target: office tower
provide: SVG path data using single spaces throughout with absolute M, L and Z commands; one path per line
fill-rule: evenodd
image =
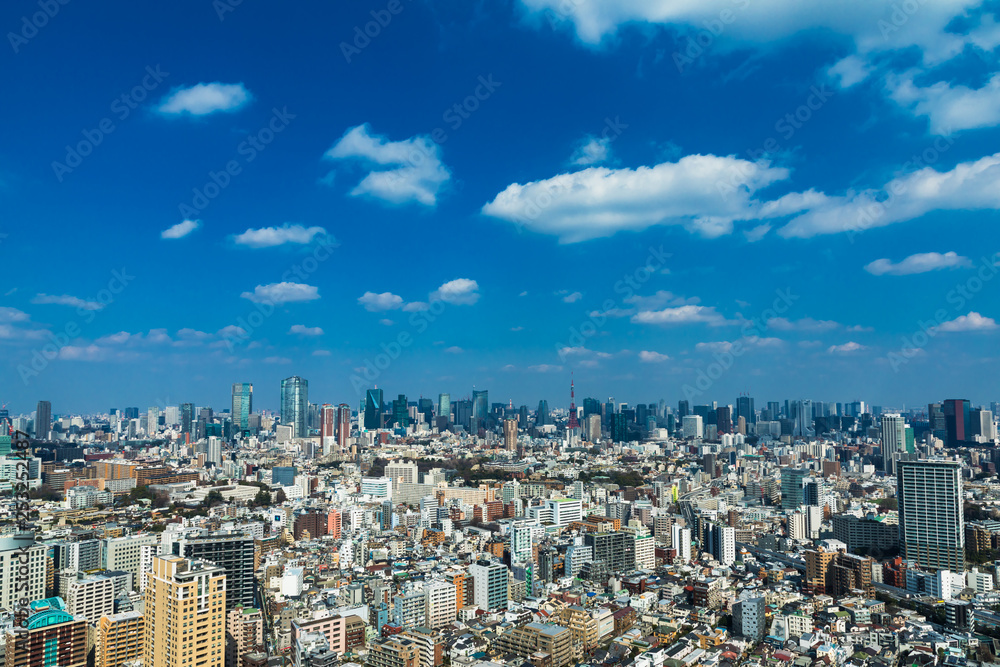
M 549 410 L 547 401 L 543 399 L 539 401 L 538 407 L 536 412 L 535 421 L 536 427 L 551 424 L 551 420 L 549 416 Z
M 614 413 L 610 415 L 609 428 L 609 433 L 613 442 L 626 442 L 628 438 L 627 431 L 626 415 L 622 413 Z
M 398 484 L 415 484 L 419 483 L 419 472 L 418 465 L 413 462 L 394 462 L 386 464 L 385 468 L 384 475 L 393 479 L 394 488 L 398 488 Z
M 768 409 L 771 413 L 772 420 L 777 420 L 781 416 L 781 412 L 780 405 L 778 401 L 769 401 L 767 405 L 768 405 Z
M 392 403 L 392 425 L 405 430 L 409 424 L 409 416 L 407 407 L 407 397 L 403 394 L 399 394 L 397 398 Z
M 308 405 L 308 381 L 298 376 L 292 376 L 281 381 L 280 397 L 281 409 L 281 425 L 292 426 L 292 438 L 302 438 L 308 436 L 308 430 L 306 421 Z
M 136 407 L 126 407 L 124 410 L 124 416 L 126 420 L 137 419 L 139 415 L 139 409 Z
M 76 618 L 68 612 L 62 599 L 57 597 L 32 601 L 28 605 L 29 611 L 22 634 L 5 633 L 6 643 L 5 667 L 86 667 L 88 660 L 87 622 L 82 618 Z
M 743 417 L 747 426 L 756 423 L 756 415 L 754 405 L 754 399 L 749 396 L 738 396 L 736 404 L 736 418 Z
M 142 644 L 145 633 L 144 615 L 136 610 L 102 616 L 99 620 L 94 633 L 95 667 L 124 667 L 129 663 L 138 662 L 142 657 Z
M 703 419 L 701 415 L 687 415 L 682 418 L 682 437 L 687 438 L 702 438 L 704 435 L 704 430 Z
M 803 480 L 809 476 L 809 471 L 803 469 L 791 468 L 783 468 L 780 473 L 781 475 L 781 508 L 788 510 L 793 510 L 797 509 L 802 505 L 804 500 L 803 485 Z
M 730 406 L 720 406 L 716 412 L 716 418 L 718 433 L 723 434 L 732 433 L 733 429 L 732 416 Z
M 886 475 L 894 475 L 899 453 L 905 451 L 906 437 L 906 426 L 903 417 L 897 413 L 881 415 L 881 445 L 880 443 L 882 468 Z
M 440 393 L 438 400 L 438 417 L 443 418 L 449 422 L 451 419 L 451 407 L 450 394 L 446 393 Z
M 292 486 L 295 482 L 295 477 L 298 473 L 296 466 L 274 466 L 272 469 L 272 484 L 283 486 Z
M 919 460 L 915 461 L 898 461 L 897 466 L 897 490 L 899 510 L 899 537 L 903 559 L 916 561 L 920 566 L 938 570 L 945 569 L 955 572 L 963 572 L 965 567 L 965 535 L 963 510 L 962 467 L 960 462 L 941 460 Z
M 44 598 L 46 589 L 46 575 L 47 549 L 44 544 L 33 543 L 33 534 L 23 533 L 18 536 L 28 539 L 17 539 L 15 534 L 0 535 L 0 609 L 15 610 L 20 599 L 36 600 Z M 19 568 L 23 566 L 27 566 L 28 572 L 26 577 L 21 575 Z
M 223 667 L 225 654 L 225 622 L 226 574 L 222 568 L 206 562 L 173 556 L 157 556 L 153 558 L 145 594 L 145 637 L 143 655 L 143 667 Z
M 472 395 L 473 407 L 472 417 L 478 420 L 481 424 L 487 420 L 489 411 L 488 390 L 473 390 Z
M 971 406 L 970 401 L 963 399 L 950 399 L 943 402 L 943 411 L 945 420 L 946 438 L 945 444 L 950 447 L 956 447 L 972 440 L 971 429 Z
M 763 639 L 765 632 L 765 620 L 766 598 L 761 596 L 740 599 L 733 606 L 733 634 L 747 639 L 753 642 L 758 642 Z
M 428 424 L 429 426 L 433 424 L 433 401 L 429 398 L 425 398 L 421 397 L 418 401 L 417 409 L 419 414 L 423 416 L 424 423 Z
M 383 398 L 383 390 L 376 388 L 367 390 L 364 405 L 364 417 L 363 424 L 365 429 L 370 430 L 376 430 L 382 428 Z
M 600 438 L 602 434 L 601 423 L 601 419 L 599 414 L 590 414 L 584 421 L 585 436 L 589 441 L 594 442 Z
M 342 453 L 347 450 L 348 440 L 350 436 L 351 426 L 351 410 L 348 404 L 342 402 L 337 409 L 337 426 L 336 435 L 338 451 Z
M 584 535 L 584 544 L 593 548 L 593 561 L 602 561 L 611 572 L 622 574 L 630 572 L 635 569 L 635 560 L 634 541 L 629 533 L 621 532 L 611 532 L 595 533 L 589 532 Z
M 147 435 L 155 435 L 158 431 L 158 427 L 160 411 L 158 407 L 149 407 L 147 411 L 146 424 L 146 431 Z
M 467 399 L 463 399 L 454 402 L 454 412 L 455 416 L 454 423 L 465 428 L 469 428 L 474 418 L 472 401 Z
M 250 415 L 253 411 L 252 401 L 253 395 L 253 387 L 251 383 L 234 383 L 232 386 L 232 410 L 231 415 L 233 422 L 234 430 L 238 432 L 241 437 L 250 434 Z
M 586 421 L 590 415 L 601 415 L 601 404 L 597 399 L 591 398 L 585 398 L 583 401 L 583 406 L 584 420 Z
M 469 575 L 473 577 L 473 604 L 485 611 L 494 611 L 500 609 L 506 609 L 508 596 L 509 574 L 508 568 L 500 562 L 480 560 L 468 567 Z
M 51 402 L 42 400 L 37 403 L 36 413 L 34 427 L 35 438 L 41 440 L 48 440 L 51 428 L 52 421 L 51 412 Z
M 691 414 L 690 409 L 690 405 L 689 401 L 685 400 L 678 401 L 678 411 L 677 415 L 678 419 L 682 420 L 682 418 Z
M 183 434 L 187 434 L 193 437 L 194 436 L 193 429 L 195 418 L 195 406 L 191 403 L 183 403 L 180 407 L 180 419 L 181 431 Z
M 322 449 L 324 454 L 330 454 L 337 446 L 336 434 L 337 418 L 337 408 L 330 404 L 323 404 L 321 411 L 321 423 L 320 428 Z
M 212 435 L 207 438 L 207 442 L 205 446 L 206 464 L 211 463 L 220 468 L 222 464 L 222 438 Z
M 224 607 L 229 610 L 241 605 L 248 608 L 254 604 L 254 538 L 248 534 L 238 531 L 200 531 L 196 530 L 180 535 L 172 545 L 171 551 L 174 556 L 205 561 L 223 569 L 226 578 Z
M 503 426 L 504 446 L 507 451 L 517 451 L 518 431 L 518 424 L 516 418 L 505 418 L 503 422 Z

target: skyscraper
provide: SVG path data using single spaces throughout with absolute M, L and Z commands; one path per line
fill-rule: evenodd
M 746 425 L 750 425 L 756 423 L 756 415 L 754 405 L 754 399 L 749 396 L 740 396 L 737 398 L 735 418 L 744 417 Z
M 324 455 L 331 453 L 336 446 L 336 438 L 337 408 L 330 404 L 323 404 L 321 408 L 321 441 Z
M 363 424 L 365 429 L 372 430 L 376 430 L 382 428 L 383 396 L 383 391 L 377 388 L 366 390 L 364 409 L 364 417 Z
M 450 394 L 446 393 L 440 393 L 438 401 L 438 416 L 450 421 L 451 407 Z
M 248 435 L 250 431 L 249 422 L 250 415 L 253 411 L 252 402 L 253 387 L 251 383 L 234 383 L 232 387 L 232 417 L 234 430 L 241 435 Z
M 961 573 L 965 568 L 965 539 L 962 482 L 962 465 L 958 461 L 930 460 L 904 461 L 897 463 L 897 490 L 899 510 L 899 537 L 903 558 L 916 561 L 920 566 L 932 569 L 944 569 Z
M 473 418 L 480 420 L 480 424 L 488 418 L 489 412 L 488 390 L 473 390 L 472 394 L 473 408 Z
M 206 562 L 173 556 L 157 556 L 152 559 L 152 565 L 145 593 L 144 613 L 146 618 L 143 663 L 144 667 L 174 667 L 180 665 L 197 665 L 201 667 L 222 667 L 225 655 L 225 623 L 226 575 L 223 568 Z
M 894 475 L 896 471 L 896 463 L 899 453 L 905 450 L 906 438 L 905 421 L 899 413 L 881 415 L 881 454 L 882 468 L 886 475 Z
M 611 438 L 614 442 L 625 442 L 627 439 L 627 431 L 626 416 L 622 413 L 613 413 L 611 417 L 609 429 Z
M 393 400 L 392 407 L 392 425 L 406 430 L 409 424 L 408 404 L 407 397 L 403 394 L 399 394 L 397 399 Z
M 337 413 L 337 430 L 336 434 L 337 440 L 337 444 L 339 452 L 344 452 L 347 448 L 347 441 L 350 436 L 351 426 L 351 410 L 349 404 L 343 403 L 338 406 Z
M 181 432 L 192 436 L 194 435 L 193 430 L 195 419 L 195 407 L 193 403 L 183 403 L 180 407 L 180 416 Z
M 932 436 L 946 442 L 948 436 L 945 417 L 942 405 L 939 403 L 932 403 L 928 405 L 928 413 L 929 429 Z
M 147 409 L 146 430 L 147 435 L 155 435 L 158 431 L 158 425 L 160 413 L 159 408 L 154 406 Z
M 951 399 L 944 401 L 943 406 L 946 434 L 946 446 L 954 447 L 972 440 L 971 429 L 971 405 L 969 400 L 961 399 Z
M 548 404 L 545 399 L 539 401 L 538 408 L 536 412 L 535 423 L 536 427 L 548 424 L 550 423 Z
M 51 402 L 43 400 L 37 403 L 36 414 L 34 426 L 35 438 L 42 440 L 47 440 L 51 429 L 52 420 L 51 413 Z
M 308 433 L 306 421 L 308 405 L 308 381 L 298 376 L 292 376 L 281 381 L 280 397 L 281 409 L 281 425 L 292 426 L 292 438 L 298 438 L 306 437 Z
M 781 507 L 786 510 L 795 510 L 804 504 L 803 481 L 809 474 L 808 470 L 796 468 L 782 468 L 781 473 Z
M 517 447 L 518 429 L 518 424 L 515 418 L 510 417 L 503 420 L 503 432 L 505 449 L 508 451 L 516 451 Z

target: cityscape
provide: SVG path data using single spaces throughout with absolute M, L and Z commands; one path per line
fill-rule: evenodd
M 1000 233 L 1000 4 L 995 0 L 173 0 L 166 2 L 7 0 L 2 4 L 0 168 L 0 667 L 1000 667 Z

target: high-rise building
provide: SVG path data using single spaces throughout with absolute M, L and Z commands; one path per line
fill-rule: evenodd
M 951 448 L 972 441 L 971 414 L 971 402 L 964 399 L 950 399 L 943 402 L 943 412 L 945 421 L 946 439 L 945 444 Z
M 602 561 L 611 572 L 624 574 L 632 571 L 635 567 L 634 539 L 626 532 L 609 532 L 597 533 L 589 532 L 584 535 L 584 544 L 593 548 L 593 561 Z
M 45 597 L 46 585 L 46 573 L 47 549 L 45 545 L 34 543 L 32 533 L 23 533 L 19 535 L 11 534 L 0 536 L 0 608 L 13 611 L 18 605 L 20 599 L 37 600 Z M 27 576 L 20 575 L 22 565 L 27 567 Z
M 482 423 L 486 421 L 489 415 L 489 411 L 488 390 L 473 390 L 472 394 L 473 408 L 473 417 Z
M 706 551 L 712 554 L 714 559 L 724 566 L 732 565 L 736 559 L 735 528 L 715 523 L 710 523 L 706 530 Z
M 446 420 L 450 421 L 451 407 L 450 394 L 446 393 L 440 393 L 438 399 L 438 416 Z
M 738 417 L 743 417 L 747 426 L 756 423 L 756 414 L 754 406 L 754 399 L 749 396 L 739 396 L 737 399 L 735 415 L 738 421 Z
M 547 401 L 543 399 L 539 401 L 539 403 L 535 418 L 535 423 L 536 427 L 546 425 L 551 423 Z
M 628 438 L 626 415 L 620 412 L 616 412 L 609 416 L 609 434 L 613 442 L 626 442 Z
M 425 586 L 426 603 L 425 622 L 427 627 L 435 630 L 446 626 L 455 620 L 457 612 L 456 585 L 440 580 L 435 580 Z
M 717 429 L 719 434 L 723 434 L 732 433 L 733 429 L 732 416 L 731 410 L 729 406 L 720 406 L 716 412 Z
M 182 434 L 186 434 L 193 438 L 195 435 L 193 430 L 195 421 L 195 407 L 193 403 L 183 403 L 180 407 L 180 422 Z
M 509 569 L 500 562 L 480 560 L 468 567 L 468 572 L 473 578 L 473 604 L 484 610 L 493 611 L 507 608 L 509 577 Z
M 392 425 L 399 428 L 406 429 L 409 424 L 408 402 L 407 397 L 403 394 L 399 394 L 397 398 L 392 401 Z
M 944 442 L 948 437 L 945 417 L 942 405 L 939 403 L 930 403 L 928 406 L 928 418 L 930 434 Z
M 94 635 L 95 667 L 121 667 L 141 660 L 145 633 L 144 615 L 136 610 L 102 616 L 98 621 Z
M 364 405 L 364 414 L 363 425 L 366 430 L 376 430 L 382 428 L 382 415 L 384 410 L 383 397 L 383 390 L 376 388 L 367 390 Z
M 51 402 L 43 400 L 37 403 L 36 413 L 34 427 L 35 438 L 41 440 L 48 440 L 51 429 L 52 421 Z
M 804 504 L 803 482 L 809 475 L 809 471 L 804 469 L 792 468 L 782 468 L 781 473 L 781 508 L 788 510 L 795 510 Z
M 685 438 L 700 438 L 704 437 L 704 424 L 702 415 L 687 415 L 682 418 L 682 436 Z
M 281 425 L 292 426 L 292 438 L 302 438 L 308 436 L 307 418 L 308 406 L 308 381 L 298 376 L 292 376 L 281 381 L 280 399 L 281 407 Z
M 252 401 L 253 393 L 253 387 L 251 383 L 234 383 L 232 386 L 232 417 L 234 430 L 242 436 L 250 434 L 250 415 L 253 411 Z
M 504 447 L 508 451 L 517 451 L 518 431 L 518 424 L 515 418 L 508 417 L 504 419 L 503 424 Z
M 147 409 L 146 430 L 147 435 L 155 435 L 158 431 L 160 412 L 159 407 L 154 406 Z
M 324 454 L 328 454 L 338 448 L 336 438 L 337 414 L 337 408 L 330 404 L 323 404 L 321 408 L 320 429 L 322 450 Z
M 5 667 L 85 667 L 88 663 L 87 621 L 81 617 L 75 617 L 68 612 L 62 599 L 57 597 L 32 601 L 28 604 L 29 614 L 24 625 L 25 631 L 21 634 L 5 633 L 6 641 Z
M 146 618 L 143 657 L 143 667 L 223 667 L 226 647 L 225 626 L 226 575 L 223 568 L 206 562 L 175 556 L 155 556 L 152 561 L 145 592 L 144 614 Z
M 226 577 L 225 592 L 225 608 L 229 610 L 241 605 L 248 608 L 254 604 L 254 538 L 248 534 L 238 531 L 218 531 L 194 530 L 182 534 L 171 546 L 171 554 L 189 559 L 202 560 L 222 568 Z
M 766 597 L 761 596 L 740 599 L 733 606 L 733 634 L 757 642 L 763 639 L 766 630 L 765 623 Z
M 905 451 L 906 441 L 906 426 L 904 418 L 898 413 L 883 414 L 881 418 L 881 454 L 882 468 L 886 475 L 894 475 L 899 453 Z
M 228 611 L 226 617 L 226 667 L 240 667 L 243 663 L 241 659 L 244 654 L 255 651 L 262 651 L 266 648 L 264 642 L 264 622 L 261 610 L 250 607 L 239 606 Z
M 945 569 L 955 572 L 963 572 L 965 567 L 965 538 L 961 463 L 956 461 L 926 459 L 914 461 L 900 461 L 897 465 L 897 491 L 899 510 L 899 538 L 903 558 L 914 561 L 922 567 L 939 570 Z
M 536 522 L 530 521 L 515 521 L 511 526 L 508 542 L 508 548 L 512 563 L 524 562 L 532 560 L 532 529 Z

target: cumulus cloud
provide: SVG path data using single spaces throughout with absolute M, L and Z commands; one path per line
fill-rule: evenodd
M 664 362 L 670 359 L 668 355 L 653 351 L 648 351 L 644 350 L 639 352 L 638 357 L 641 362 L 646 363 L 659 363 Z
M 104 304 L 79 298 L 71 295 L 53 295 L 38 293 L 32 300 L 32 304 L 47 304 L 67 306 L 83 310 L 92 311 L 100 310 L 104 308 Z
M 611 141 L 610 137 L 599 138 L 592 136 L 587 136 L 580 143 L 574 152 L 570 159 L 571 164 L 578 166 L 591 166 L 607 162 L 611 156 Z
M 563 367 L 559 365 L 542 364 L 538 365 L 530 365 L 527 370 L 539 373 L 546 373 L 561 372 L 563 369 Z
M 237 245 L 253 248 L 266 248 L 290 244 L 309 244 L 318 236 L 323 236 L 327 234 L 325 228 L 318 226 L 306 227 L 302 225 L 285 223 L 282 227 L 268 227 L 256 229 L 250 228 L 240 234 L 233 236 L 233 242 Z
M 948 135 L 958 131 L 986 127 L 992 127 L 1000 123 L 1000 74 L 995 74 L 980 88 L 976 89 L 943 81 L 924 87 L 915 84 L 911 74 L 889 78 L 888 89 L 890 98 L 916 116 L 927 117 L 931 133 L 942 135 Z
M 291 325 L 289 332 L 290 334 L 306 336 L 320 336 L 324 334 L 322 327 L 309 327 L 299 324 Z
M 610 236 L 621 231 L 640 231 L 656 225 L 682 225 L 689 230 L 710 238 L 731 233 L 734 221 L 751 219 L 760 214 L 761 204 L 754 196 L 758 190 L 789 177 L 786 169 L 773 167 L 767 162 L 751 162 L 731 156 L 689 155 L 675 162 L 666 162 L 650 167 L 616 169 L 593 167 L 525 184 L 511 184 L 482 208 L 484 214 L 518 224 L 537 232 L 557 236 L 563 244 Z
M 580 300 L 583 296 L 581 292 L 577 291 L 563 296 L 562 300 L 566 303 L 574 303 Z
M 358 298 L 358 303 L 371 312 L 377 312 L 391 310 L 395 310 L 403 307 L 403 298 L 390 292 L 376 293 L 368 291 Z
M 176 224 L 161 232 L 161 239 L 179 239 L 188 235 L 200 227 L 201 222 L 197 220 L 185 220 Z
M 845 89 L 852 87 L 866 79 L 873 69 L 866 60 L 856 55 L 851 55 L 842 59 L 827 69 L 828 76 L 835 81 L 840 88 Z
M 818 320 L 808 317 L 793 321 L 782 317 L 777 317 L 767 320 L 767 327 L 773 329 L 780 331 L 816 332 L 832 330 L 840 326 L 837 322 L 829 320 Z
M 866 349 L 867 347 L 856 342 L 851 341 L 846 343 L 838 345 L 833 345 L 828 348 L 827 352 L 831 354 L 848 354 Z
M 924 273 L 936 270 L 960 268 L 971 266 L 972 261 L 951 251 L 943 254 L 936 252 L 922 253 L 911 255 L 897 263 L 893 263 L 890 259 L 884 258 L 873 261 L 864 267 L 866 271 L 876 276 L 887 275 L 900 276 Z
M 431 300 L 439 300 L 454 305 L 472 305 L 476 303 L 480 296 L 478 292 L 479 287 L 477 281 L 464 278 L 460 278 L 443 283 L 431 296 Z
M 460 354 L 464 351 L 461 347 L 457 346 L 450 346 L 444 350 L 445 353 L 454 354 Z
M 172 91 L 159 105 L 158 110 L 162 115 L 173 115 L 203 116 L 218 112 L 234 112 L 246 106 L 252 99 L 251 94 L 242 83 L 228 84 L 214 82 L 212 83 L 201 83 L 185 88 L 179 88 Z
M 25 322 L 29 320 L 28 314 L 16 308 L 3 306 L 0 309 L 0 323 Z
M 392 141 L 384 136 L 372 134 L 370 125 L 364 124 L 349 129 L 324 155 L 326 160 L 358 162 L 371 170 L 351 191 L 352 196 L 370 196 L 394 204 L 416 202 L 426 206 L 436 206 L 438 194 L 451 177 L 449 169 L 442 162 L 440 146 L 426 136 L 417 136 L 399 141 Z
M 997 322 L 992 318 L 982 316 L 979 312 L 972 311 L 965 315 L 960 316 L 953 320 L 943 323 L 935 328 L 936 331 L 953 333 L 958 332 L 981 331 L 987 331 L 997 329 Z
M 240 296 L 255 303 L 268 303 L 274 305 L 279 305 L 292 302 L 304 302 L 319 299 L 318 287 L 305 284 L 290 282 L 282 282 L 256 286 L 253 292 L 244 292 Z
M 670 307 L 659 310 L 640 311 L 631 317 L 632 323 L 666 325 L 705 324 L 712 326 L 722 326 L 733 323 L 716 311 L 714 307 L 690 305 L 675 307 Z

